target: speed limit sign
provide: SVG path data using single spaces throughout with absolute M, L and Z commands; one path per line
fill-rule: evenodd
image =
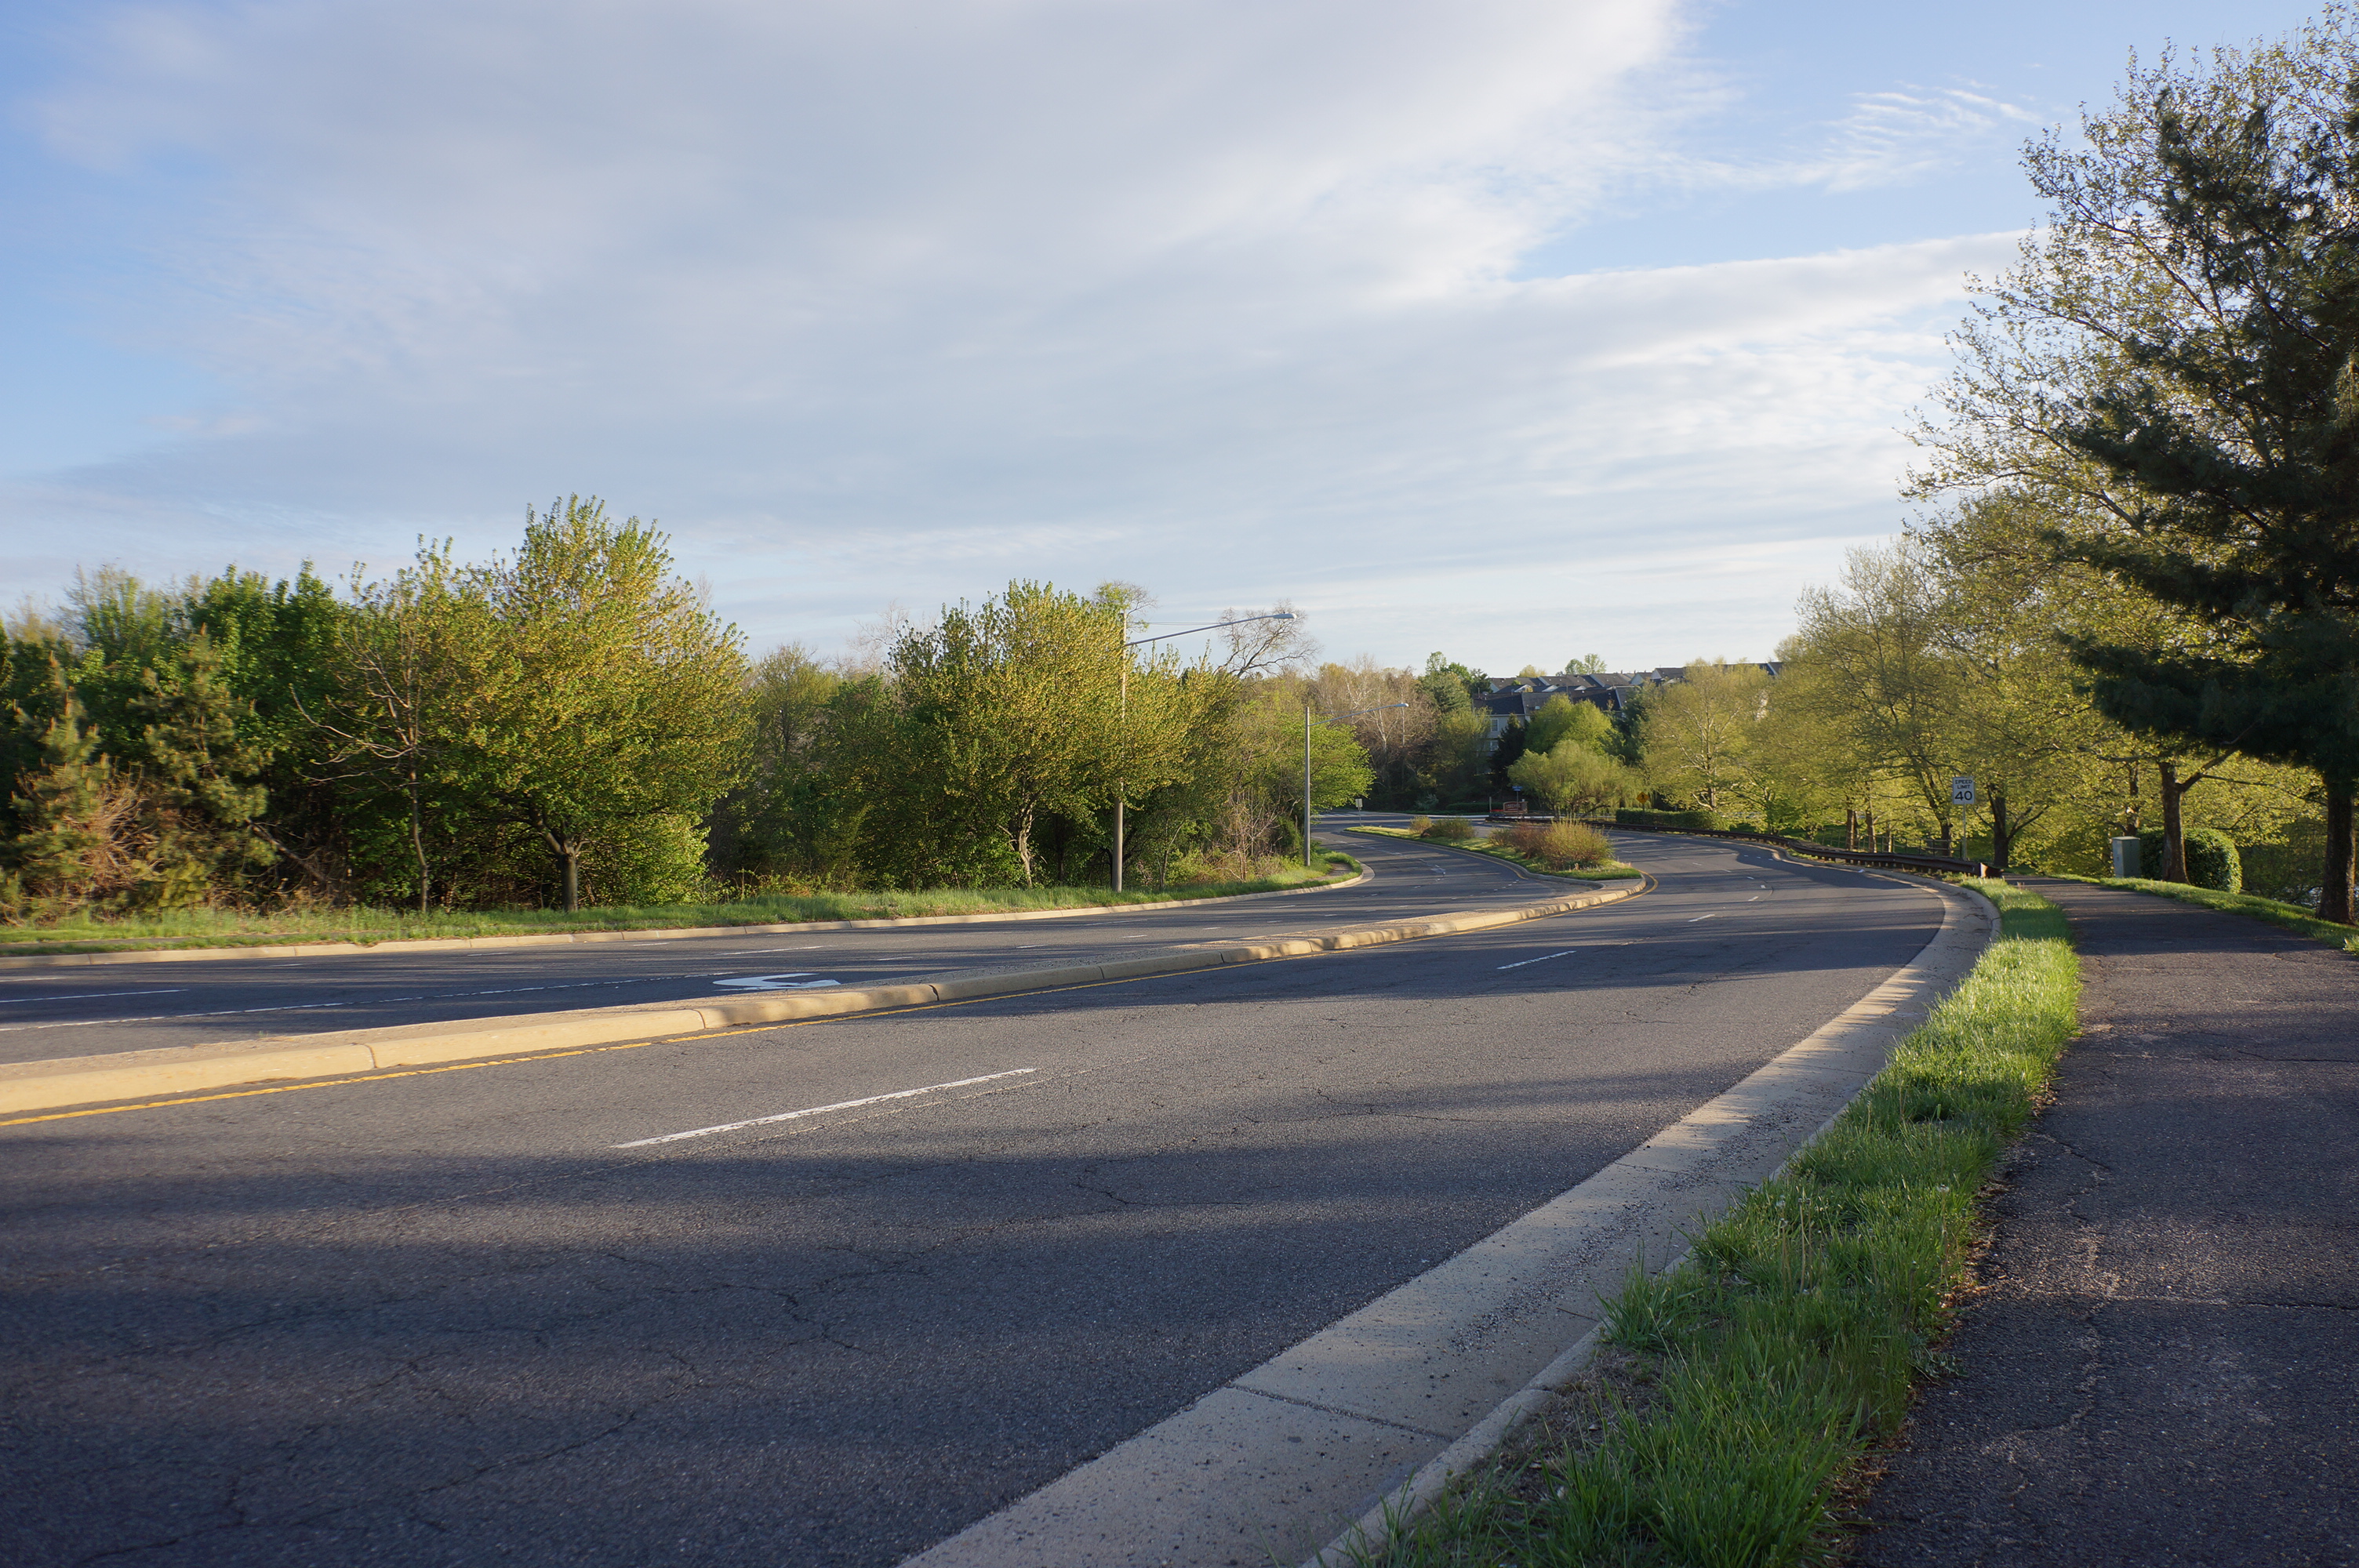
M 1951 800 L 1953 805 L 1975 805 L 1975 787 L 1973 779 L 1967 776 L 1954 776 L 1951 782 Z

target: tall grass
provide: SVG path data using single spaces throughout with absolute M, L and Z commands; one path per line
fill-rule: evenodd
M 1401 1568 L 1450 1565 L 1699 1564 L 1712 1568 L 1767 1568 L 1820 1560 L 1840 1541 L 1839 1489 L 1867 1452 L 1897 1430 L 1916 1380 L 1933 1370 L 1978 1225 L 1976 1196 L 2002 1152 L 2034 1113 L 2057 1060 L 2076 1028 L 2078 968 L 2060 910 L 1999 881 L 1977 882 L 2001 909 L 2003 932 L 1964 983 L 1897 1047 L 1891 1062 L 1824 1135 L 1699 1236 L 1687 1260 L 1655 1277 L 1636 1271 L 1605 1309 L 1603 1337 L 1619 1359 L 1504 1461 L 1363 1562 Z

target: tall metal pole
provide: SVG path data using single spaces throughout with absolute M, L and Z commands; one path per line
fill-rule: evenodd
M 1302 830 L 1303 861 L 1306 870 L 1312 867 L 1312 854 L 1310 832 L 1311 819 L 1311 723 L 1312 710 L 1310 701 L 1306 697 L 1304 730 L 1304 759 Z
M 1304 758 L 1302 817 L 1304 866 L 1309 870 L 1313 865 L 1310 836 L 1311 814 L 1311 741 L 1312 698 L 1306 694 L 1304 730 Z M 1379 706 L 1332 716 L 1337 719 L 1348 719 L 1368 713 L 1408 708 L 1409 704 L 1404 702 Z
M 1125 859 L 1125 798 L 1126 780 L 1118 779 L 1116 806 L 1114 832 L 1113 890 L 1117 894 L 1122 892 Z M 1125 645 L 1121 678 L 1121 703 L 1120 730 L 1126 742 L 1126 696 L 1128 651 Z

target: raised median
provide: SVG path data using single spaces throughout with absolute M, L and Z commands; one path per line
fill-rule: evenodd
M 1459 913 L 1347 932 L 1238 944 L 1209 945 L 1125 960 L 838 990 L 745 996 L 650 1008 L 633 1006 L 380 1028 L 162 1048 L 0 1066 L 0 1115 L 70 1111 L 72 1108 L 256 1085 L 563 1051 L 1214 968 L 1498 927 L 1625 899 L 1644 890 L 1632 886 L 1584 891 L 1506 910 Z

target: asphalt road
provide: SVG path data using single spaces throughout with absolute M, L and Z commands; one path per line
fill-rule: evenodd
M 1379 872 L 1374 881 L 1345 889 L 1066 918 L 852 931 L 662 936 L 588 945 L 421 952 L 385 946 L 306 957 L 243 957 L 0 971 L 0 1064 L 386 1025 L 435 1022 L 606 1006 L 647 1005 L 765 989 L 853 986 L 1086 963 L 1183 946 L 1321 933 L 1550 896 L 1581 886 L 1466 854 L 1335 830 L 1346 821 L 1399 824 L 1408 818 L 1356 814 L 1322 822 L 1322 832 Z
M 1912 957 L 1940 924 L 1924 890 L 1719 843 L 1632 837 L 1630 854 L 1661 879 L 1645 898 L 1487 932 L 1166 978 L 0 1128 L 0 1560 L 16 1564 L 890 1564 L 1052 1479 L 1586 1177 L 1816 1028 Z

